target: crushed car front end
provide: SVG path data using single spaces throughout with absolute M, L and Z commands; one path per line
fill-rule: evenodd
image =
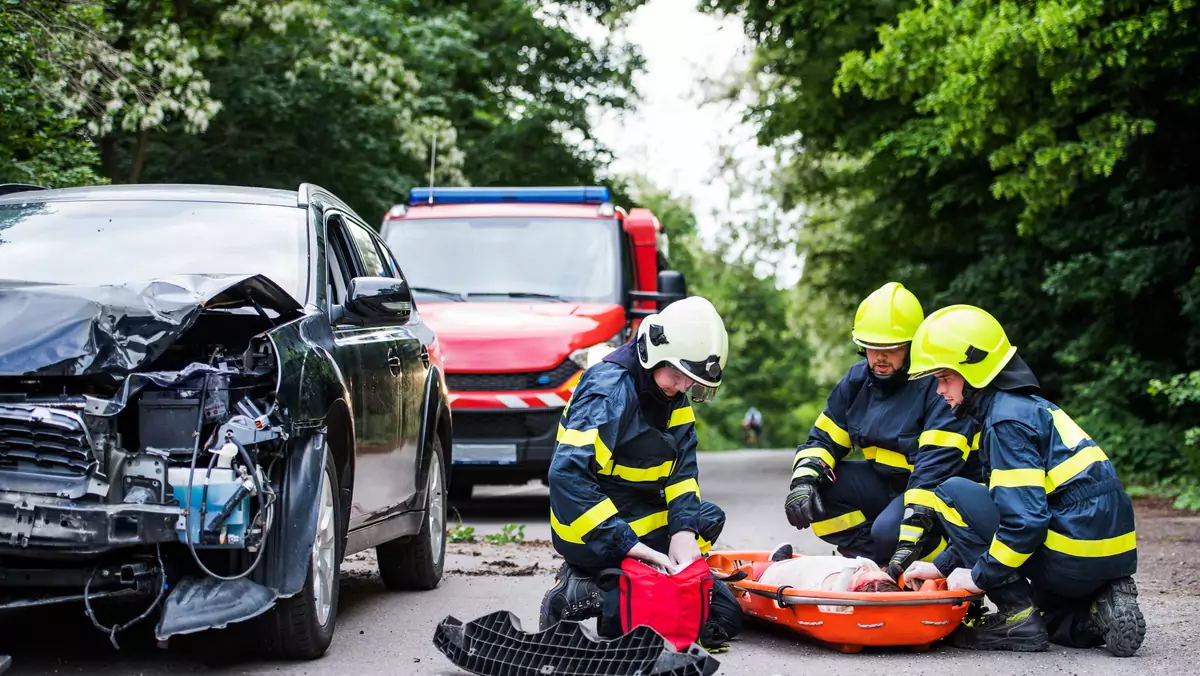
M 97 620 L 96 606 L 110 600 L 127 599 L 144 607 L 138 621 L 157 611 L 159 640 L 249 619 L 268 611 L 279 598 L 295 594 L 305 568 L 278 550 L 303 548 L 299 531 L 312 532 L 308 510 L 286 505 L 285 484 L 312 481 L 289 476 L 306 462 L 295 457 L 313 441 L 293 435 L 296 382 L 313 350 L 304 335 L 315 317 L 302 305 L 311 243 L 303 208 L 172 198 L 155 201 L 71 200 L 0 205 L 0 393 L 0 611 L 11 613 L 32 606 L 80 601 L 93 623 L 112 638 L 130 623 L 108 626 Z M 219 270 L 259 269 L 268 273 L 178 273 L 204 266 Z M 283 507 L 291 509 L 293 522 L 280 528 Z M 196 234 L 170 243 L 172 229 Z M 254 250 L 256 244 L 272 245 L 272 256 Z M 245 229 L 246 218 L 258 217 L 256 229 Z M 294 500 L 314 502 L 299 490 Z M 156 231 L 167 238 L 150 246 Z
M 266 329 L 282 319 L 296 319 L 299 309 L 261 277 L 196 277 L 116 287 L 0 287 L 0 315 L 16 320 L 25 308 L 45 307 L 47 297 L 66 301 L 80 311 L 26 319 L 40 324 L 40 341 L 16 345 L 6 340 L 0 360 L 0 502 L 0 609 L 115 596 L 144 595 L 160 600 L 176 580 L 196 571 L 227 578 L 256 565 L 272 521 L 277 482 L 272 466 L 285 456 L 286 421 L 276 399 L 279 382 L 277 350 Z M 122 377 L 112 377 L 112 361 L 135 367 Z

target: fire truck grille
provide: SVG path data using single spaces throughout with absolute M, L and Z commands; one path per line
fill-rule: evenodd
M 567 360 L 553 369 L 539 372 L 495 373 L 486 374 L 470 373 L 446 373 L 447 387 L 454 392 L 489 392 L 535 390 L 550 390 L 558 388 L 581 369 L 574 361 Z
M 562 415 L 559 411 L 519 413 L 471 413 L 463 411 L 455 411 L 453 420 L 454 434 L 456 438 L 467 439 L 525 439 L 545 436 L 553 433 Z

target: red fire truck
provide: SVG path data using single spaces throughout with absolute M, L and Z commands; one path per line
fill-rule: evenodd
M 607 187 L 413 188 L 408 204 L 397 204 L 384 217 L 380 232 L 395 253 L 416 300 L 422 319 L 436 331 L 444 361 L 453 417 L 452 496 L 463 500 L 479 484 L 523 484 L 535 478 L 545 481 L 563 408 L 574 390 L 582 370 L 630 338 L 641 318 L 687 295 L 683 274 L 669 269 L 667 236 L 659 220 L 646 208 L 626 210 L 613 204 Z

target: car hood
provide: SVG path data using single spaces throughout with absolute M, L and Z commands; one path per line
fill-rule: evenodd
M 201 312 L 209 308 L 233 309 L 256 306 L 279 313 L 278 323 L 300 317 L 302 309 L 295 299 L 268 278 L 260 275 L 181 275 L 158 279 L 107 285 L 59 285 L 0 280 L 0 376 L 56 376 L 109 375 L 119 379 L 156 360 L 194 324 Z
M 625 324 L 624 309 L 619 305 L 555 302 L 457 302 L 453 303 L 422 303 L 419 307 L 422 317 L 437 334 L 444 352 L 446 372 L 475 373 L 548 371 L 561 364 L 574 350 L 605 342 L 619 332 Z

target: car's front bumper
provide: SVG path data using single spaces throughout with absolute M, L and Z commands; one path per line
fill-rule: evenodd
M 89 503 L 60 498 L 4 491 L 0 496 L 0 554 L 14 554 L 24 556 L 36 556 L 41 553 L 93 555 L 130 546 L 149 545 L 178 540 L 176 526 L 182 510 L 177 506 L 154 504 L 121 504 Z

